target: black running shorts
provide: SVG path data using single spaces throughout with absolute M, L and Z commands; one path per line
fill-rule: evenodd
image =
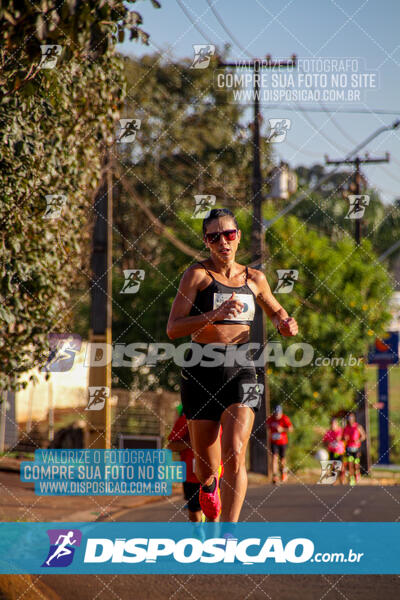
M 279 444 L 271 443 L 271 451 L 273 455 L 279 455 L 280 458 L 284 458 L 286 453 L 287 444 Z
M 330 451 L 329 454 L 329 460 L 338 460 L 342 461 L 343 459 L 343 455 L 335 452 Z
M 351 457 L 354 459 L 360 458 L 361 454 L 361 452 L 359 448 L 354 449 L 350 448 L 346 448 L 345 455 L 347 457 Z
M 253 361 L 249 358 L 244 367 L 235 360 L 231 366 L 221 365 L 213 365 L 211 361 L 204 358 L 205 365 L 198 364 L 182 367 L 181 372 L 181 397 L 184 415 L 190 420 L 199 420 L 204 419 L 208 420 L 219 421 L 223 412 L 231 405 L 237 403 L 250 407 L 254 412 L 258 411 L 261 404 L 262 395 L 257 384 L 256 370 Z M 192 356 L 192 348 L 189 348 L 184 360 L 189 361 Z M 215 351 L 224 353 L 227 347 L 220 347 Z M 235 348 L 239 349 L 248 344 L 237 344 Z M 206 344 L 196 344 L 204 348 Z

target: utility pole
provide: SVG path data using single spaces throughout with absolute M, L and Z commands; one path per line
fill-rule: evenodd
M 234 62 L 219 62 L 218 67 L 245 68 L 253 69 L 253 92 L 254 96 L 253 109 L 254 113 L 253 134 L 252 208 L 253 212 L 251 240 L 251 251 L 253 267 L 262 271 L 265 253 L 264 242 L 264 230 L 262 214 L 262 180 L 260 158 L 260 74 L 262 69 L 296 67 L 296 56 L 292 55 L 291 61 L 272 61 L 269 54 L 265 59 L 257 58 L 250 60 Z M 270 469 L 267 447 L 266 415 L 270 413 L 269 393 L 265 371 L 265 367 L 257 367 L 257 382 L 263 386 L 263 396 L 264 400 L 261 404 L 260 410 L 255 414 L 255 418 L 252 436 L 250 438 L 250 467 L 252 471 L 269 475 Z M 259 344 L 260 351 L 256 356 L 261 354 L 265 346 L 265 325 L 262 309 L 256 303 L 256 310 L 250 337 L 251 341 Z
M 356 392 L 356 402 L 358 407 L 357 414 L 357 420 L 364 428 L 366 432 L 366 438 L 365 451 L 362 452 L 360 465 L 363 472 L 368 474 L 371 468 L 370 449 L 369 412 L 367 397 L 366 385 Z M 360 167 L 361 164 L 377 164 L 389 162 L 390 157 L 387 152 L 385 158 L 371 158 L 367 155 L 363 158 L 357 155 L 353 158 L 346 158 L 342 160 L 330 160 L 326 157 L 326 164 L 339 166 L 346 164 L 352 165 L 354 169 L 355 193 L 358 196 L 362 194 L 362 186 L 361 188 L 362 179 Z M 355 219 L 354 237 L 358 247 L 360 245 L 362 236 L 362 212 L 360 217 Z
M 339 166 L 345 164 L 350 164 L 354 166 L 355 170 L 354 176 L 355 184 L 355 195 L 361 195 L 362 192 L 361 187 L 361 177 L 360 164 L 372 164 L 387 163 L 391 160 L 388 152 L 384 158 L 370 158 L 367 154 L 364 159 L 356 155 L 353 159 L 348 158 L 341 160 L 330 160 L 326 156 L 326 164 Z M 357 245 L 359 245 L 361 241 L 362 231 L 362 218 L 355 218 L 355 240 Z
M 103 164 L 103 180 L 94 200 L 94 207 L 95 219 L 93 231 L 93 241 L 91 265 L 92 272 L 91 293 L 90 325 L 89 340 L 92 346 L 90 356 L 89 386 L 108 388 L 105 398 L 104 407 L 100 410 L 87 410 L 86 414 L 89 427 L 88 436 L 90 449 L 106 449 L 111 447 L 111 433 L 110 429 L 111 419 L 110 405 L 111 385 L 111 367 L 112 355 L 111 351 L 112 337 L 111 325 L 112 317 L 112 198 L 112 174 L 110 153 L 106 152 Z M 96 350 L 92 351 L 99 344 L 98 348 L 103 348 L 103 354 L 100 360 L 95 361 Z M 98 366 L 94 363 L 98 361 Z

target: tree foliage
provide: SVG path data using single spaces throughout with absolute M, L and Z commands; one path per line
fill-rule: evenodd
M 269 256 L 267 277 L 273 291 L 277 280 L 276 269 L 298 269 L 298 278 L 291 293 L 275 295 L 289 313 L 299 322 L 299 333 L 294 340 L 280 338 L 283 347 L 288 348 L 296 342 L 310 344 L 313 350 L 312 363 L 302 367 L 279 366 L 271 364 L 269 370 L 271 402 L 283 404 L 286 412 L 293 416 L 296 430 L 292 436 L 292 458 L 301 458 L 298 450 L 306 444 L 310 449 L 319 438 L 315 433 L 315 427 L 328 424 L 328 417 L 340 410 L 353 408 L 355 392 L 366 379 L 364 359 L 374 338 L 383 334 L 390 317 L 387 307 L 393 289 L 386 268 L 379 263 L 370 241 L 365 239 L 358 248 L 349 235 L 333 243 L 328 236 L 320 234 L 295 217 L 280 218 L 267 233 Z
M 1 229 L 1 296 L 0 321 L 1 333 L 0 358 L 2 365 L 0 388 L 16 387 L 20 374 L 33 366 L 42 364 L 47 349 L 46 336 L 49 331 L 69 331 L 73 307 L 70 301 L 70 289 L 78 274 L 88 280 L 88 239 L 92 197 L 100 178 L 102 152 L 113 140 L 114 121 L 118 118 L 125 94 L 122 59 L 115 54 L 115 45 L 125 37 L 124 28 L 130 30 L 130 39 L 141 37 L 145 42 L 147 35 L 140 28 L 141 18 L 138 13 L 130 11 L 122 1 L 57 2 L 49 0 L 38 2 L 12 0 L 0 3 L 0 25 L 2 44 L 0 55 L 2 94 L 0 98 L 0 181 L 3 195 L 0 209 Z M 48 195 L 61 195 L 67 198 L 59 218 L 48 218 Z M 41 45 L 57 45 L 56 64 L 53 68 L 43 68 Z

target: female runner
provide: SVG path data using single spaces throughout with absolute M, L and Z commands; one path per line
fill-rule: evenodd
M 246 449 L 254 421 L 254 413 L 259 409 L 261 395 L 254 397 L 254 390 L 257 382 L 254 364 L 251 359 L 244 362 L 232 356 L 232 352 L 245 351 L 249 340 L 250 326 L 254 318 L 255 302 L 259 304 L 283 336 L 295 336 L 299 330 L 297 324 L 273 296 L 264 274 L 258 270 L 246 267 L 234 261 L 241 238 L 241 233 L 234 215 L 227 209 L 213 209 L 203 223 L 203 239 L 211 255 L 206 261 L 192 265 L 184 273 L 171 309 L 167 327 L 168 338 L 173 339 L 191 335 L 192 347 L 185 361 L 195 358 L 193 366 L 185 366 L 181 371 L 181 394 L 184 413 L 187 417 L 192 447 L 195 454 L 196 474 L 202 485 L 200 491 L 200 506 L 209 521 L 217 521 L 220 514 L 223 522 L 237 522 L 247 489 L 247 474 L 245 466 Z M 221 481 L 222 515 L 219 482 L 221 457 L 225 472 Z M 215 365 L 215 356 L 220 356 L 225 363 Z M 200 364 L 197 359 L 200 349 L 203 359 Z M 222 426 L 222 435 L 220 440 L 220 426 Z

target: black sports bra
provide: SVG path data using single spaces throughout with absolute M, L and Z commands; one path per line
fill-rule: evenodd
M 248 277 L 248 268 L 246 265 L 246 281 L 244 285 L 237 287 L 228 286 L 216 280 L 212 274 L 200 260 L 199 262 L 211 277 L 212 281 L 205 289 L 197 291 L 196 298 L 190 311 L 189 316 L 194 316 L 208 312 L 218 307 L 225 301 L 231 297 L 234 290 L 236 293 L 236 299 L 241 301 L 244 305 L 243 311 L 233 319 L 227 318 L 213 322 L 220 324 L 236 324 L 251 325 L 254 318 L 255 310 L 255 300 L 256 296 L 247 283 Z

